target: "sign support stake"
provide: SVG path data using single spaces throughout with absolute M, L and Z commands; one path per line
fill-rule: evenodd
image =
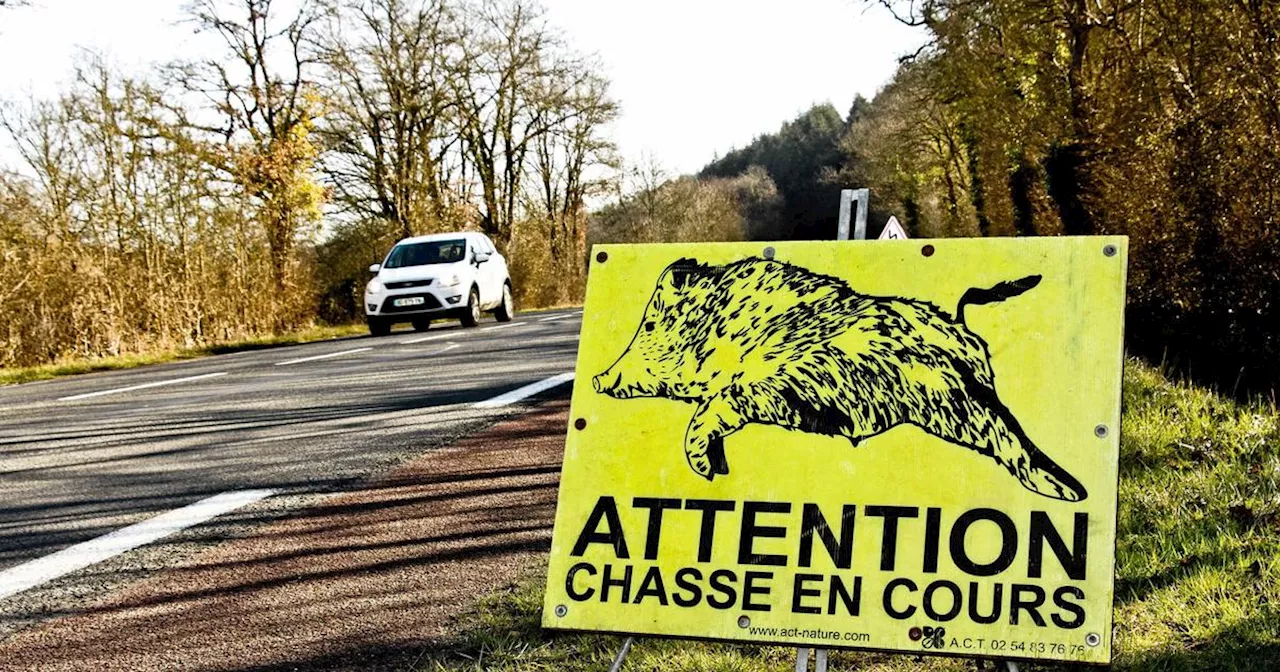
M 866 237 L 865 213 L 869 199 L 869 189 L 842 190 L 840 206 L 840 226 L 838 232 L 838 240 L 845 240 L 849 239 L 849 211 L 851 198 L 856 192 L 858 203 L 858 222 L 855 231 L 855 239 L 862 240 Z M 891 216 L 879 238 L 884 239 L 906 239 L 908 236 L 896 218 Z M 808 648 L 797 649 L 796 672 L 807 672 Z M 1006 672 L 1020 672 L 1016 662 L 1011 660 L 993 659 L 997 669 Z M 815 664 L 816 672 L 826 672 L 826 649 L 818 649 Z
M 854 223 L 852 239 L 859 240 L 866 240 L 867 215 L 869 200 L 869 189 L 845 189 L 841 191 L 840 201 L 837 240 L 851 240 L 850 220 L 854 219 Z M 851 217 L 852 204 L 855 199 L 857 203 L 856 215 Z
M 624 641 L 621 649 L 615 658 L 608 672 L 618 672 L 620 671 L 632 645 L 634 640 L 634 636 L 627 636 Z
M 857 190 L 845 189 L 841 191 L 837 240 L 850 240 L 850 218 L 852 204 L 856 197 L 857 203 L 856 223 L 852 232 L 854 240 L 865 240 L 867 212 L 869 200 L 869 189 L 863 188 Z M 828 651 L 823 648 L 814 648 L 814 672 L 828 672 Z M 797 647 L 795 672 L 807 672 L 811 649 L 807 647 Z

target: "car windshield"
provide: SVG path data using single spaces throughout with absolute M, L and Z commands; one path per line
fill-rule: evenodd
M 463 260 L 465 256 L 466 244 L 465 240 L 457 239 L 402 244 L 395 247 L 389 255 L 383 267 L 388 268 L 395 268 L 436 264 L 454 263 Z

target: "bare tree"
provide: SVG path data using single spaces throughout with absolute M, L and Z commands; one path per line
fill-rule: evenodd
M 292 300 L 294 265 L 293 252 L 298 237 L 316 224 L 323 193 L 311 175 L 319 153 L 309 136 L 318 101 L 310 94 L 311 71 L 317 63 L 311 41 L 320 15 L 314 5 L 304 0 L 291 16 L 281 17 L 273 12 L 272 0 L 197 0 L 188 6 L 189 14 L 198 31 L 218 36 L 226 48 L 226 60 L 208 60 L 179 67 L 182 85 L 207 97 L 221 116 L 221 125 L 206 128 L 220 133 L 226 146 L 219 156 L 224 168 L 259 204 L 258 222 L 265 228 L 270 247 L 274 289 L 283 302 Z
M 324 135 L 329 152 L 324 166 L 338 203 L 356 216 L 381 218 L 391 223 L 403 236 L 440 227 L 455 204 L 450 182 L 459 167 L 449 159 L 459 145 L 451 124 L 458 111 L 453 96 L 453 70 L 458 54 L 458 17 L 442 0 L 375 0 L 335 2 L 328 6 L 329 25 L 321 53 L 331 94 Z

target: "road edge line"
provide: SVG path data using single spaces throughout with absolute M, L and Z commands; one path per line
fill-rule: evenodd
M 217 372 L 153 382 L 80 394 L 71 395 L 58 398 L 57 401 L 73 401 L 120 393 L 164 386 L 185 382 L 224 376 L 228 372 Z
M 306 357 L 278 362 L 274 363 L 274 366 L 283 366 L 331 358 L 349 354 L 353 354 L 373 350 L 372 346 L 365 347 L 331 353 Z
M 487 400 L 476 403 L 472 408 L 479 409 L 492 409 L 506 406 L 573 380 L 576 373 L 571 371 L 563 373 L 535 382 L 507 392 Z
M 259 489 L 224 492 L 166 512 L 143 521 L 29 561 L 0 572 L 0 601 L 66 575 L 102 562 L 116 556 L 248 505 L 275 494 L 275 490 Z

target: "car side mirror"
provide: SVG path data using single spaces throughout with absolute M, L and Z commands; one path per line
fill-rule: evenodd
M 473 258 L 476 264 L 485 262 L 489 260 L 491 256 L 490 253 L 481 251 L 475 251 Z
M 376 274 L 381 270 L 381 264 L 375 263 L 368 267 L 369 272 Z

